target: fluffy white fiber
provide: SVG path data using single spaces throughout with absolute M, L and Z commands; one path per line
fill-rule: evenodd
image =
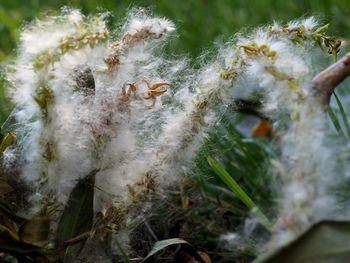
M 284 185 L 281 191 L 280 209 L 273 229 L 272 246 L 280 246 L 290 241 L 300 234 L 312 224 L 323 219 L 344 219 L 349 217 L 335 193 L 335 189 L 340 189 L 347 179 L 348 166 L 345 160 L 349 157 L 348 150 L 348 145 L 343 142 L 341 138 L 335 138 L 329 126 L 329 121 L 323 106 L 319 100 L 315 98 L 311 89 L 311 80 L 323 66 L 312 57 L 319 57 L 319 48 L 315 42 L 321 42 L 319 34 L 322 30 L 315 18 L 311 17 L 304 20 L 296 20 L 284 25 L 276 23 L 272 26 L 256 29 L 249 37 L 238 34 L 234 42 L 220 52 L 222 59 L 222 77 L 231 82 L 227 87 L 237 91 L 227 91 L 231 99 L 248 97 L 255 92 L 262 92 L 264 96 L 263 102 L 265 114 L 275 120 L 273 124 L 279 134 L 277 140 L 282 154 L 279 160 L 272 160 L 272 164 L 279 163 L 276 170 Z
M 35 187 L 37 197 L 53 191 L 58 201 L 65 203 L 71 190 L 79 179 L 97 168 L 95 209 L 100 211 L 112 204 L 130 199 L 142 193 L 147 187 L 152 190 L 151 182 L 157 185 L 166 186 L 177 180 L 186 168 L 205 135 L 206 127 L 217 119 L 212 109 L 215 104 L 227 104 L 238 98 L 248 97 L 255 92 L 264 93 L 264 112 L 272 119 L 278 120 L 274 124 L 278 129 L 282 155 L 280 160 L 272 160 L 282 164 L 285 173 L 280 175 L 285 186 L 282 190 L 281 210 L 276 227 L 275 241 L 280 245 L 297 235 L 312 223 L 323 218 L 342 216 L 334 211 L 336 202 L 329 190 L 344 179 L 346 166 L 336 165 L 336 148 L 331 145 L 326 117 L 318 101 L 314 99 L 308 83 L 321 66 L 315 65 L 312 56 L 318 52 L 314 41 L 317 24 L 315 17 L 293 21 L 286 25 L 275 24 L 270 27 L 259 28 L 249 35 L 237 35 L 234 42 L 221 49 L 216 61 L 205 66 L 195 74 L 189 67 L 186 59 L 170 60 L 163 58 L 160 52 L 169 33 L 174 32 L 174 23 L 162 18 L 150 18 L 142 9 L 130 13 L 117 36 L 110 36 L 104 20 L 106 16 L 86 17 L 76 10 L 66 9 L 62 15 L 35 22 L 25 27 L 21 35 L 17 59 L 9 71 L 8 77 L 12 84 L 11 97 L 16 106 L 15 115 L 20 127 L 16 131 L 19 135 L 22 160 L 21 177 Z M 10 164 L 14 158 L 10 148 L 4 155 Z M 230 242 L 237 238 L 233 233 L 222 238 Z
M 151 18 L 142 10 L 137 10 L 129 14 L 117 37 L 110 37 L 104 21 L 104 13 L 98 17 L 85 17 L 79 11 L 66 9 L 61 16 L 47 18 L 43 21 L 35 21 L 22 31 L 18 57 L 15 64 L 11 68 L 8 77 L 13 87 L 11 91 L 13 101 L 16 105 L 15 116 L 21 128 L 16 131 L 19 135 L 23 164 L 21 177 L 32 184 L 38 193 L 43 196 L 48 192 L 54 192 L 58 201 L 64 203 L 78 179 L 82 178 L 95 169 L 99 170 L 96 176 L 96 210 L 100 210 L 116 202 L 127 201 L 130 196 L 142 194 L 147 186 L 144 182 L 149 178 L 156 180 L 156 185 L 171 184 L 181 172 L 184 161 L 191 157 L 198 144 L 194 136 L 191 112 L 195 109 L 192 99 L 193 95 L 189 88 L 192 84 L 192 72 L 189 68 L 185 59 L 171 61 L 163 58 L 160 52 L 155 53 L 156 49 L 162 50 L 164 40 L 170 32 L 174 31 L 174 23 L 162 18 Z M 6 154 L 8 160 L 11 154 Z

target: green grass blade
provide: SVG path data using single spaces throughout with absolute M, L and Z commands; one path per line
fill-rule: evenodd
M 257 211 L 256 212 L 256 213 L 259 217 L 261 222 L 267 229 L 271 229 L 272 225 L 271 223 L 255 203 L 249 196 L 239 185 L 227 171 L 214 159 L 209 156 L 207 158 L 209 165 L 213 168 L 216 173 L 221 179 L 231 190 L 237 194 L 239 198 L 249 209 Z
M 346 129 L 347 134 L 350 140 L 350 126 L 346 113 L 342 104 L 340 100 L 336 94 L 335 92 L 333 93 L 336 100 L 338 106 L 341 113 L 342 120 Z
M 240 199 L 249 209 L 253 209 L 256 205 L 253 201 L 245 192 L 239 185 L 228 173 L 225 169 L 216 162 L 217 161 L 210 157 L 208 157 L 208 161 L 210 165 L 227 186 L 229 186 L 231 190 L 237 194 Z
M 339 134 L 341 136 L 345 137 L 345 135 L 339 122 L 339 120 L 337 116 L 334 112 L 331 107 L 329 107 L 328 112 L 331 120 L 335 128 Z
M 118 240 L 116 239 L 115 241 L 116 245 L 120 252 L 122 257 L 124 258 L 124 262 L 127 263 L 131 263 L 131 262 L 127 254 L 122 247 Z

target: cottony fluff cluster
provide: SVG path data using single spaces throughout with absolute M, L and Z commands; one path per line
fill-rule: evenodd
M 154 191 L 158 185 L 173 182 L 181 172 L 183 163 L 198 145 L 193 135 L 201 132 L 193 129 L 193 113 L 192 92 L 190 88 L 192 76 L 185 59 L 173 61 L 163 58 L 160 51 L 168 34 L 175 30 L 173 23 L 165 19 L 149 17 L 143 10 L 137 10 L 131 13 L 117 36 L 111 36 L 106 26 L 105 14 L 95 17 L 86 17 L 76 10 L 65 10 L 61 16 L 47 18 L 41 21 L 36 21 L 25 28 L 21 34 L 18 57 L 15 63 L 9 70 L 8 77 L 12 84 L 11 95 L 13 101 L 17 106 L 14 115 L 19 124 L 16 130 L 21 150 L 21 177 L 30 183 L 36 190 L 35 200 L 43 202 L 49 193 L 64 204 L 71 190 L 79 179 L 96 170 L 96 209 L 100 210 L 116 202 L 126 201 L 130 196 L 136 197 L 146 191 Z
M 221 74 L 221 78 L 228 81 L 224 86 L 220 84 L 229 100 L 248 97 L 255 93 L 259 93 L 263 95 L 264 114 L 274 121 L 274 126 L 278 132 L 277 142 L 279 142 L 282 154 L 280 160 L 273 160 L 274 165 L 278 162 L 278 171 L 284 186 L 282 190 L 279 216 L 274 228 L 273 245 L 281 245 L 289 241 L 298 235 L 313 223 L 326 218 L 349 218 L 348 214 L 342 210 L 333 190 L 339 188 L 347 179 L 347 167 L 344 160 L 350 156 L 343 153 L 347 151 L 347 146 L 339 147 L 339 143 L 334 137 L 330 139 L 331 132 L 326 114 L 320 101 L 315 97 L 310 85 L 312 77 L 321 70 L 319 62 L 315 58 L 320 58 L 317 43 L 326 48 L 330 54 L 337 55 L 341 42 L 324 34 L 325 27 L 320 27 L 314 17 L 303 20 L 297 20 L 284 25 L 280 25 L 276 23 L 272 26 L 257 29 L 249 36 L 237 35 L 235 42 L 220 51 L 216 75 Z M 336 155 L 338 151 L 342 151 L 343 155 Z
M 281 209 L 276 228 L 275 239 L 280 245 L 297 235 L 312 223 L 323 218 L 349 216 L 336 212 L 335 197 L 329 192 L 333 187 L 345 180 L 346 166 L 335 165 L 335 147 L 330 147 L 328 124 L 319 102 L 313 95 L 310 85 L 311 78 L 321 69 L 313 58 L 317 51 L 315 43 L 327 48 L 329 53 L 336 55 L 341 43 L 325 34 L 325 27 L 319 27 L 315 18 L 293 21 L 288 24 L 259 28 L 249 35 L 237 34 L 234 41 L 220 50 L 217 59 L 204 67 L 195 75 L 188 67 L 186 60 L 168 60 L 160 55 L 164 40 L 175 27 L 170 21 L 159 18 L 151 18 L 141 10 L 131 13 L 117 36 L 111 36 L 106 26 L 104 13 L 97 17 L 86 17 L 76 10 L 65 10 L 62 15 L 35 22 L 25 28 L 21 35 L 18 57 L 8 75 L 13 87 L 11 91 L 13 102 L 17 105 L 14 115 L 19 123 L 16 127 L 21 153 L 21 177 L 33 185 L 41 203 L 50 193 L 63 204 L 78 179 L 83 178 L 92 171 L 96 170 L 96 209 L 100 210 L 114 203 L 127 201 L 129 196 L 136 197 L 147 191 L 154 191 L 157 186 L 169 184 L 178 178 L 179 174 L 186 172 L 187 162 L 191 160 L 202 139 L 209 124 L 215 120 L 214 106 L 231 104 L 235 99 L 248 98 L 257 93 L 263 96 L 264 113 L 272 119 L 279 134 L 282 154 L 279 161 L 283 183 Z M 14 159 L 9 153 L 7 159 Z

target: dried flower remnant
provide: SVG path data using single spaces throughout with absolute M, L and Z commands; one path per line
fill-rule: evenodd
M 335 37 L 327 35 L 325 31 L 328 29 L 329 24 L 318 26 L 318 21 L 313 17 L 311 17 L 306 19 L 293 21 L 287 24 L 279 25 L 276 23 L 268 29 L 271 35 L 285 35 L 290 38 L 293 42 L 301 44 L 305 43 L 307 40 L 311 39 L 315 41 L 322 47 L 326 47 L 329 54 L 333 54 L 335 58 L 340 49 L 342 42 L 341 40 Z
M 39 84 L 39 89 L 38 87 L 37 93 L 33 98 L 40 108 L 44 119 L 47 120 L 48 116 L 48 112 L 50 105 L 52 105 L 54 101 L 54 95 L 52 90 L 48 85 L 47 83 L 41 83 L 43 84 Z
M 167 90 L 165 89 L 159 89 L 160 87 L 165 86 L 170 86 L 170 83 L 163 82 L 154 84 L 150 84 L 147 80 L 142 80 L 147 84 L 148 92 L 147 90 L 147 95 L 143 98 L 147 100 L 152 100 L 152 104 L 149 106 L 147 107 L 152 108 L 153 108 L 156 102 L 157 98 L 167 92 Z
M 265 44 L 261 44 L 260 46 L 255 42 L 254 42 L 248 45 L 243 45 L 239 47 L 243 48 L 243 49 L 247 56 L 263 56 L 267 58 L 272 60 L 274 59 L 276 55 L 276 51 L 272 50 L 270 50 L 269 46 L 268 46 Z
M 248 74 L 247 78 L 255 79 L 259 79 L 259 85 L 268 91 L 270 96 L 265 97 L 271 101 L 265 103 L 265 110 L 278 112 L 277 108 L 285 108 L 285 112 L 289 112 L 294 119 L 298 114 L 298 105 L 302 104 L 305 98 L 309 93 L 307 85 L 310 79 L 307 79 L 311 72 L 316 72 L 315 68 L 312 68 L 307 65 L 312 62 L 310 58 L 307 54 L 302 58 L 301 53 L 312 52 L 314 51 L 312 43 L 316 42 L 313 35 L 322 33 L 325 37 L 325 27 L 321 27 L 317 31 L 317 22 L 313 17 L 305 20 L 297 20 L 283 26 L 276 23 L 273 26 L 257 29 L 250 35 L 244 37 L 239 35 L 235 43 L 224 49 L 220 53 L 222 62 L 221 76 L 223 80 L 234 81 L 238 75 L 244 75 Z M 292 91 L 288 100 L 288 91 L 283 88 L 283 85 Z M 294 37 L 299 37 L 304 40 L 299 42 L 294 41 Z M 284 99 L 284 103 L 278 102 Z
M 127 52 L 127 50 L 133 47 L 138 44 L 142 44 L 145 40 L 152 39 L 159 39 L 168 33 L 175 30 L 174 26 L 169 20 L 155 18 L 151 18 L 144 21 L 136 19 L 132 22 L 130 26 L 130 30 L 123 34 L 122 39 L 114 42 L 110 45 L 110 53 L 106 61 L 109 68 L 112 69 L 121 63 L 120 57 Z
M 33 61 L 33 65 L 36 70 L 40 69 L 59 60 L 61 56 L 68 52 L 81 49 L 86 46 L 92 48 L 100 43 L 106 42 L 109 38 L 109 33 L 104 22 L 97 17 L 93 17 L 88 19 L 88 21 L 84 22 L 73 23 L 73 27 L 75 28 L 74 33 L 70 35 L 64 37 L 59 40 L 59 44 L 53 49 L 45 49 L 36 56 Z
M 124 112 L 124 110 L 130 115 L 131 111 L 130 106 L 130 101 L 132 97 L 138 100 L 144 99 L 147 100 L 152 100 L 152 104 L 151 105 L 146 107 L 146 108 L 151 109 L 154 107 L 156 102 L 157 98 L 166 93 L 168 91 L 165 89 L 159 89 L 160 87 L 165 86 L 170 86 L 170 83 L 163 82 L 154 84 L 150 84 L 147 80 L 141 80 L 147 84 L 147 86 L 148 90 L 146 91 L 144 96 L 141 96 L 141 94 L 138 94 L 139 88 L 138 89 L 138 84 L 135 83 L 125 82 L 122 87 L 119 96 L 120 105 L 119 106 L 120 111 Z

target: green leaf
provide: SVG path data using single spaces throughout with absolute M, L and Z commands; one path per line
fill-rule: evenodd
M 315 30 L 315 33 L 319 33 L 323 31 L 326 31 L 328 29 L 329 25 L 330 24 L 326 24 L 320 27 Z
M 0 250 L 1 252 L 5 252 L 11 254 L 16 257 L 20 254 L 20 255 L 25 256 L 31 254 L 36 254 L 39 256 L 44 257 L 42 254 L 42 250 L 38 247 L 37 246 L 20 241 L 18 235 L 10 230 L 10 229 L 2 225 L 0 225 Z
M 341 136 L 345 138 L 345 135 L 339 122 L 339 120 L 337 116 L 331 108 L 332 107 L 329 107 L 328 112 L 331 120 L 335 128 L 339 134 Z
M 27 219 L 23 217 L 19 216 L 10 208 L 8 204 L 0 200 L 0 213 L 4 215 L 15 222 L 20 225 L 24 223 Z
M 98 170 L 94 170 L 84 178 L 79 180 L 77 184 L 72 191 L 70 195 L 58 225 L 57 235 L 57 239 L 59 247 L 64 247 L 64 242 L 91 230 L 93 223 L 93 206 L 94 192 L 95 176 Z M 66 254 L 64 262 L 74 262 L 75 258 L 77 257 L 84 246 L 86 239 L 83 239 L 81 242 L 67 247 L 65 251 Z
M 117 240 L 115 240 L 116 246 L 117 246 L 119 251 L 120 251 L 123 258 L 124 258 L 124 262 L 126 263 L 130 263 L 130 260 L 127 254 L 119 243 L 119 241 Z
M 349 140 L 350 138 L 350 127 L 346 112 L 345 111 L 343 106 L 340 100 L 336 94 L 335 92 L 333 93 L 335 98 L 341 114 L 342 120 L 346 129 L 348 136 Z
M 292 263 L 296 262 L 309 263 L 333 263 L 348 262 L 350 257 L 350 221 L 343 221 L 325 220 L 313 225 L 298 238 L 276 251 L 262 256 L 255 261 L 257 263 Z
M 144 263 L 155 262 L 154 260 L 154 256 L 161 251 L 167 248 L 174 246 L 178 246 L 180 245 L 182 249 L 183 250 L 190 255 L 195 258 L 198 262 L 205 263 L 203 259 L 198 253 L 195 248 L 186 241 L 182 239 L 178 238 L 171 238 L 173 239 L 168 239 L 156 242 L 151 250 L 142 262 Z
M 3 153 L 6 149 L 6 148 L 10 146 L 16 142 L 16 137 L 14 133 L 10 132 L 6 134 L 3 138 L 0 144 L 0 153 Z
M 17 241 L 19 241 L 19 237 L 16 232 L 13 232 L 15 231 L 3 225 L 0 225 L 0 235 L 2 238 L 3 239 L 7 239 Z
M 19 231 L 19 235 L 21 240 L 27 243 L 33 244 L 41 247 L 47 244 L 48 240 L 50 225 L 50 218 L 45 216 L 40 216 L 42 217 L 35 217 L 27 221 L 20 227 Z
M 18 110 L 16 109 L 14 109 L 9 115 L 6 120 L 5 120 L 1 126 L 0 130 L 2 135 L 4 135 L 10 132 L 15 130 L 15 128 L 18 124 L 18 123 L 15 116 Z
M 236 193 L 241 201 L 250 209 L 256 212 L 256 213 L 259 217 L 261 222 L 267 229 L 271 229 L 271 224 L 267 218 L 254 202 L 248 195 L 239 185 L 233 178 L 217 161 L 210 157 L 207 158 L 209 164 L 214 170 L 216 173 L 221 179 L 232 191 Z

